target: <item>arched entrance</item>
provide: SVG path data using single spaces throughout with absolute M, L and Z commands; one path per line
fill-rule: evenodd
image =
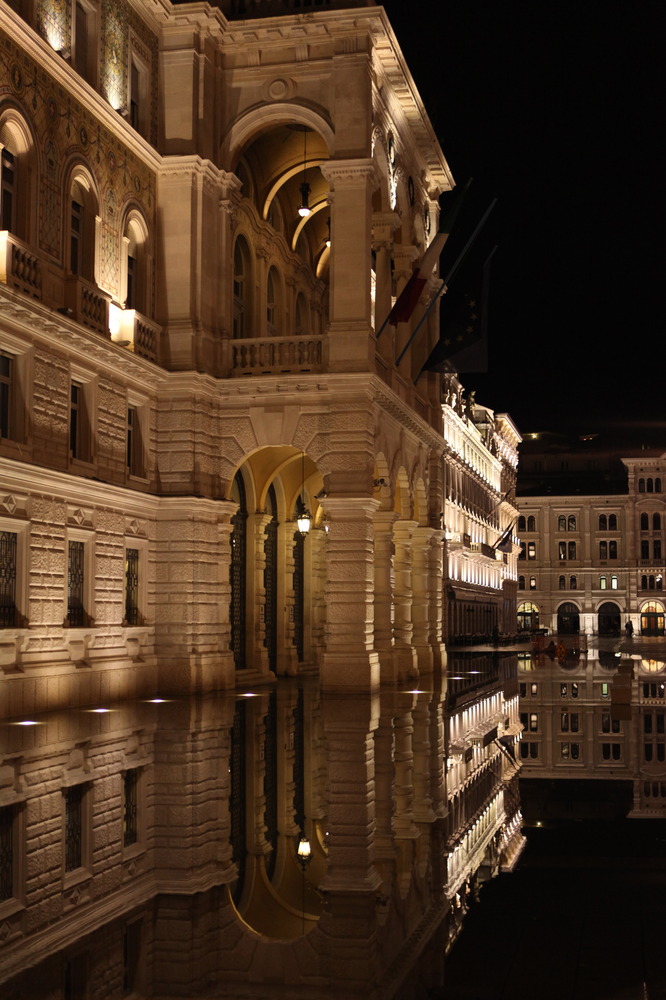
M 598 608 L 598 631 L 599 635 L 619 635 L 621 628 L 621 617 L 620 608 L 613 602 L 605 602 Z
M 533 602 L 522 602 L 517 609 L 517 615 L 518 631 L 534 632 L 539 626 L 539 609 Z
M 231 488 L 231 498 L 238 508 L 231 518 L 230 601 L 230 642 L 236 668 L 281 675 L 297 673 L 299 662 L 315 663 L 323 644 L 322 590 L 325 580 L 326 534 L 321 525 L 323 511 L 315 496 L 322 488 L 323 479 L 315 465 L 303 452 L 287 445 L 263 448 L 248 457 L 237 470 Z M 307 512 L 307 522 L 299 520 Z
M 580 627 L 580 621 L 579 608 L 572 602 L 565 602 L 558 608 L 557 615 L 557 632 L 560 634 L 578 634 Z
M 641 609 L 641 634 L 651 636 L 664 635 L 664 626 L 665 622 L 664 613 L 664 606 L 661 602 L 655 601 L 650 601 L 645 603 Z

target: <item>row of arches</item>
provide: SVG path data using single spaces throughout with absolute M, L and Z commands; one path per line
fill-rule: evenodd
M 35 141 L 26 119 L 15 107 L 5 106 L 0 112 L 0 151 L 1 167 L 0 230 L 9 232 L 30 247 L 37 243 L 39 191 L 43 176 L 56 174 L 55 158 L 44 166 L 40 164 Z M 63 215 L 62 224 L 61 260 L 65 273 L 101 286 L 101 196 L 98 184 L 90 167 L 78 156 L 63 164 L 61 175 Z M 130 201 L 124 207 L 118 232 L 120 269 L 115 297 L 125 308 L 134 309 L 150 317 L 152 311 L 152 240 L 148 224 L 140 205 Z
M 649 601 L 643 604 L 640 610 L 640 630 L 644 636 L 664 635 L 664 622 L 665 608 L 661 602 Z M 596 611 L 598 631 L 599 635 L 620 635 L 622 610 L 613 602 L 604 602 Z M 556 631 L 560 634 L 577 634 L 580 630 L 580 609 L 574 602 L 566 601 L 559 605 L 556 612 Z M 519 604 L 517 611 L 518 627 L 520 631 L 535 632 L 541 627 L 539 607 L 533 602 L 526 601 Z

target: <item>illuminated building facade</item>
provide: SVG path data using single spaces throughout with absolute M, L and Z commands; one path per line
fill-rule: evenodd
M 0 695 L 7 727 L 0 765 L 2 989 L 22 998 L 47 977 L 57 998 L 149 992 L 282 995 L 295 984 L 318 995 L 410 997 L 409 977 L 430 941 L 437 964 L 461 887 L 471 885 L 477 866 L 510 864 L 520 843 L 518 803 L 502 797 L 515 775 L 503 758 L 460 813 L 470 830 L 448 831 L 444 536 L 446 467 L 453 451 L 443 433 L 442 377 L 420 369 L 438 336 L 437 309 L 402 358 L 413 322 L 378 330 L 438 228 L 439 199 L 454 183 L 384 10 L 368 3 L 232 3 L 218 7 L 147 0 L 18 1 L 0 11 L 0 617 Z M 517 440 L 509 420 L 485 412 L 483 434 L 464 421 L 469 440 L 482 441 L 492 468 L 477 518 L 491 547 L 508 517 L 501 498 Z M 158 731 L 143 699 L 170 696 L 166 729 Z M 304 702 L 293 684 L 310 676 L 330 700 Z M 299 833 L 315 845 L 306 880 L 294 853 Z M 234 692 L 259 687 L 255 707 L 239 711 Z M 87 936 L 111 942 L 110 975 Z M 446 875 L 448 834 L 457 845 L 455 874 Z M 483 710 L 510 728 L 501 700 Z M 471 778 L 492 754 L 487 746 L 472 760 Z M 505 570 L 493 568 L 492 592 L 503 592 Z
M 629 622 L 635 634 L 646 636 L 663 635 L 665 606 L 663 592 L 666 563 L 666 455 L 622 459 L 625 471 L 625 492 L 596 495 L 574 494 L 576 479 L 572 478 L 572 494 L 564 495 L 519 496 L 516 503 L 519 511 L 517 531 L 522 543 L 518 563 L 518 623 L 520 628 L 547 627 L 552 633 L 576 634 L 623 635 Z
M 515 495 L 520 435 L 507 414 L 498 414 L 476 403 L 473 396 L 465 400 L 464 390 L 454 373 L 444 376 L 443 434 L 446 444 L 444 505 L 443 510 L 446 544 L 447 606 L 447 637 L 449 641 L 476 636 L 488 639 L 493 633 L 515 633 L 515 620 L 518 546 L 515 542 L 515 526 L 518 515 L 515 503 Z

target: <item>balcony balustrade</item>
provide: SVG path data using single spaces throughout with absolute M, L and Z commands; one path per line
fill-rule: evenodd
M 14 234 L 3 230 L 0 234 L 0 282 L 16 289 L 36 299 L 41 300 L 42 294 L 41 263 L 39 258 L 20 240 Z
M 246 376 L 268 374 L 316 372 L 324 369 L 324 337 L 320 335 L 296 335 L 289 337 L 254 338 L 232 341 L 232 376 Z

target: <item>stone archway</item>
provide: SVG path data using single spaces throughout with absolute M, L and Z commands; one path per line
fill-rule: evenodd
M 557 630 L 558 634 L 577 634 L 580 630 L 580 609 L 572 602 L 565 602 L 557 609 Z
M 604 602 L 599 608 L 597 613 L 598 623 L 598 631 L 599 635 L 620 635 L 621 625 L 621 614 L 620 609 L 616 603 L 612 602 Z

